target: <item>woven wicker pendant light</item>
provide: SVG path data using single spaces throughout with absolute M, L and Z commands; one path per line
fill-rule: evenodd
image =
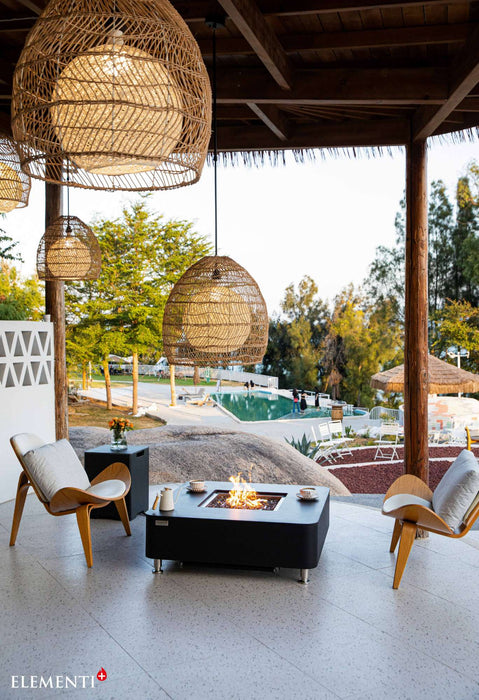
M 255 364 L 262 360 L 266 349 L 268 337 L 268 317 L 266 305 L 258 285 L 245 269 L 229 257 L 217 256 L 217 139 L 216 116 L 216 50 L 215 31 L 218 23 L 213 21 L 213 106 L 215 198 L 214 210 L 215 218 L 215 255 L 205 257 L 190 267 L 173 287 L 165 307 L 163 322 L 163 341 L 164 351 L 170 365 L 221 366 Z
M 163 341 L 164 351 L 169 363 L 175 365 L 219 366 L 253 364 L 262 360 L 266 348 L 268 336 L 268 315 L 264 299 L 256 282 L 245 269 L 229 257 L 216 255 L 205 257 L 190 267 L 173 287 L 165 307 L 163 322 Z
M 67 215 L 57 218 L 47 229 L 39 244 L 37 252 L 37 272 L 40 279 L 45 280 L 61 280 L 68 281 L 97 279 L 101 269 L 101 252 L 98 242 L 91 229 L 77 217 Z
M 6 136 L 0 136 L 0 212 L 7 213 L 18 207 L 23 207 L 27 206 L 31 187 L 30 177 L 21 170 L 19 155 L 14 142 Z
M 68 160 L 71 166 L 71 185 L 96 189 L 145 190 L 169 189 L 192 184 L 199 179 L 207 152 L 211 129 L 211 91 L 208 77 L 199 48 L 186 24 L 167 0 L 51 0 L 29 35 L 15 70 L 12 99 L 12 129 L 20 148 L 22 164 L 35 177 L 54 182 L 61 181 L 60 169 L 49 169 L 48 164 Z

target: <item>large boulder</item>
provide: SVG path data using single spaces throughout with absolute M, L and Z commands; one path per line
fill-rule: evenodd
M 343 484 L 326 469 L 317 465 L 314 461 L 304 456 L 285 442 L 265 437 L 223 428 L 170 426 L 128 432 L 128 443 L 149 446 L 150 462 L 150 484 L 181 482 L 194 478 L 218 481 L 225 481 L 240 470 L 247 476 L 252 469 L 252 481 L 262 483 L 306 484 L 330 487 L 331 495 L 346 495 L 350 493 Z M 85 450 L 110 442 L 110 431 L 104 428 L 88 427 L 71 427 L 70 440 L 81 460 Z

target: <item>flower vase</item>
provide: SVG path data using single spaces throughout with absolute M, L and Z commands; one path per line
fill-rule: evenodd
M 112 451 L 116 451 L 117 452 L 126 450 L 128 446 L 127 443 L 126 430 L 117 429 L 112 430 L 111 444 L 110 446 Z

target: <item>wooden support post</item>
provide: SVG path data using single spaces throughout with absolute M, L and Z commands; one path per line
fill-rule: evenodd
M 138 352 L 136 351 L 132 353 L 132 415 L 136 415 L 138 412 L 138 383 L 139 379 Z
M 175 376 L 175 366 L 170 364 L 169 369 L 170 377 L 170 381 L 171 401 L 170 406 L 175 406 L 176 404 L 176 399 Z
M 45 281 L 45 299 L 46 313 L 49 314 L 54 325 L 54 375 L 56 439 L 68 438 L 68 385 L 66 363 L 64 281 Z M 46 183 L 45 188 L 46 203 L 45 208 L 45 225 L 46 229 L 56 218 L 62 215 L 62 185 Z
M 428 484 L 428 241 L 427 218 L 427 181 L 426 172 L 427 158 L 425 141 L 409 143 L 406 149 L 406 245 L 405 300 L 405 472 L 419 477 Z

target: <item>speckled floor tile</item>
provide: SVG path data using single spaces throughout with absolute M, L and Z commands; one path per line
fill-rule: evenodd
M 257 642 L 256 645 L 246 650 L 239 644 L 236 652 L 219 648 L 215 655 L 201 661 L 189 663 L 182 667 L 170 666 L 153 673 L 153 676 L 166 691 L 176 700 L 234 700 L 262 700 L 266 698 L 282 700 L 299 697 L 308 700 L 337 700 L 338 696 L 313 678 Z
M 375 510 L 333 502 L 331 527 L 318 568 L 312 571 L 308 587 L 296 583 L 298 571 L 285 569 L 278 573 L 186 566 L 166 561 L 163 575 L 151 575 L 151 563 L 144 555 L 145 519 L 139 518 L 132 522 L 133 537 L 126 538 L 118 521 L 94 520 L 91 527 L 95 567 L 87 569 L 75 517 L 53 518 L 30 496 L 15 549 L 7 547 L 13 504 L 0 504 L 0 592 L 3 616 L 0 620 L 0 699 L 9 700 L 11 674 L 95 673 L 102 665 L 108 672 L 108 681 L 88 697 L 123 700 L 136 696 L 196 700 L 222 698 L 287 700 L 297 696 L 317 700 L 387 698 L 391 700 L 472 700 L 479 697 L 476 669 L 479 652 L 479 584 L 476 578 L 479 535 L 471 546 L 437 537 L 415 545 L 399 591 L 391 590 L 395 557 L 388 552 L 392 524 Z M 63 694 L 67 697 L 85 697 L 83 689 Z M 29 697 L 47 697 L 36 690 L 27 692 Z

